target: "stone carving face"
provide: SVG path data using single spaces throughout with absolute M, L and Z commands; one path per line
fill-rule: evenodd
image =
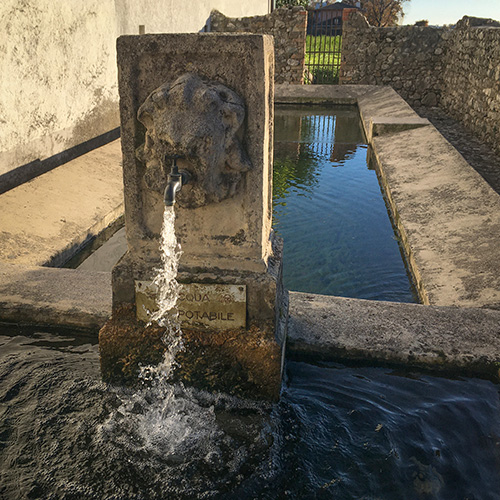
M 245 117 L 245 108 L 243 100 L 233 91 L 219 83 L 205 80 L 195 74 L 186 73 L 173 82 L 166 83 L 152 92 L 138 110 L 138 119 L 146 128 L 145 142 L 137 151 L 137 157 L 147 165 L 145 176 L 146 185 L 151 189 L 163 191 L 166 180 L 165 174 L 170 170 L 171 160 L 164 158 L 176 155 L 186 159 L 191 177 L 190 183 L 178 193 L 177 201 L 181 207 L 194 208 L 234 196 L 242 179 L 242 173 L 251 169 L 251 163 L 238 137 L 238 132 L 241 128 Z

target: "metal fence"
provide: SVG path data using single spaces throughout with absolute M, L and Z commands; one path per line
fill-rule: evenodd
M 338 84 L 341 59 L 342 25 L 342 10 L 328 6 L 323 8 L 308 11 L 306 47 L 305 83 L 320 84 Z

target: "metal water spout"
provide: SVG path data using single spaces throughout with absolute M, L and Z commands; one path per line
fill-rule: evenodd
M 188 183 L 190 179 L 190 174 L 185 170 L 179 170 L 176 163 L 177 157 L 172 157 L 172 166 L 171 171 L 168 175 L 167 180 L 167 185 L 165 189 L 164 196 L 164 201 L 166 206 L 173 206 L 175 203 L 176 193 L 181 190 L 183 185 Z

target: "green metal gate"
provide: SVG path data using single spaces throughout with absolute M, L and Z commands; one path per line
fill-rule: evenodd
M 332 4 L 324 7 L 308 11 L 306 49 L 305 74 L 305 83 L 314 84 L 337 84 L 339 81 L 339 75 L 341 59 L 342 23 L 342 16 L 343 10 Z

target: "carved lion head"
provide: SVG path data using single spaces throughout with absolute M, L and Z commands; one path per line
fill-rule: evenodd
M 190 187 L 181 191 L 178 196 L 179 206 L 193 208 L 219 201 L 235 195 L 242 180 L 242 173 L 253 167 L 240 141 L 241 130 L 245 115 L 245 106 L 243 100 L 232 90 L 220 83 L 207 80 L 193 73 L 186 73 L 175 80 L 164 84 L 152 92 L 138 110 L 138 119 L 146 128 L 145 143 L 137 152 L 137 157 L 148 166 L 145 176 L 151 188 L 158 190 L 164 189 L 165 174 L 170 168 L 170 158 L 176 155 L 186 159 L 191 176 Z

